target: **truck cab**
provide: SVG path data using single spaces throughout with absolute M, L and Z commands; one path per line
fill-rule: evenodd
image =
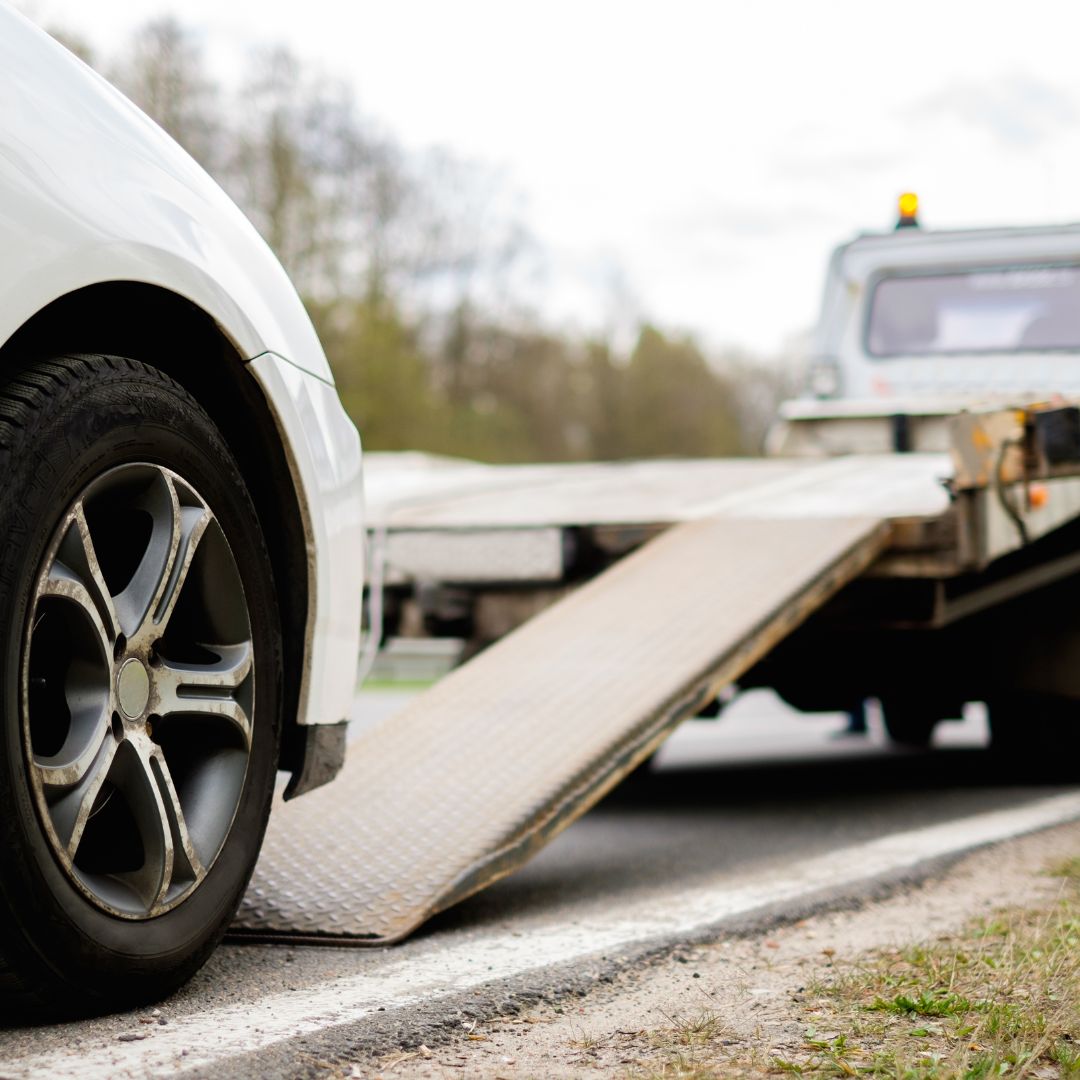
M 946 450 L 944 417 L 962 410 L 1080 394 L 1080 225 L 942 230 L 922 230 L 913 211 L 902 216 L 894 233 L 861 235 L 837 248 L 830 259 L 804 396 L 782 407 L 780 424 L 771 437 L 770 451 L 787 454 Z

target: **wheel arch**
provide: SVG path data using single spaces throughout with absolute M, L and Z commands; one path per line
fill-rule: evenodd
M 296 734 L 309 604 L 307 549 L 303 514 L 276 418 L 259 385 L 245 370 L 244 358 L 222 327 L 192 301 L 159 286 L 125 280 L 90 285 L 55 299 L 27 320 L 0 348 L 0 373 L 26 361 L 66 353 L 94 352 L 128 357 L 160 368 L 186 388 L 214 420 L 238 462 L 263 527 L 275 580 L 282 620 L 284 673 L 282 701 L 284 724 L 280 767 L 291 771 L 300 767 L 303 748 Z

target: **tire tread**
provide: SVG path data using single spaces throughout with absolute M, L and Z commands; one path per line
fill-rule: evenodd
M 17 445 L 34 426 L 34 418 L 58 393 L 78 380 L 90 377 L 102 368 L 119 369 L 115 358 L 99 354 L 70 353 L 15 369 L 0 387 L 0 471 L 6 473 L 8 461 Z M 0 951 L 0 1011 L 17 1014 L 50 1005 L 50 996 L 45 986 L 36 986 L 15 970 Z M 176 382 L 158 370 L 147 365 L 129 361 L 129 368 L 162 383 L 186 396 L 190 396 Z
M 102 354 L 72 353 L 26 362 L 0 375 L 0 476 L 7 476 L 15 463 L 24 462 L 40 418 L 51 408 L 63 407 L 62 397 L 73 385 L 97 378 L 133 378 L 143 383 L 155 383 L 186 400 L 192 408 L 205 413 L 198 401 L 178 382 L 160 370 L 140 361 Z M 23 965 L 13 964 L 0 933 L 0 1014 L 7 1018 L 29 1017 L 38 1018 L 43 1012 L 64 1015 L 65 1008 L 57 1005 L 54 987 L 26 972 Z M 0 485 L 0 514 L 10 509 L 5 489 Z M 264 559 L 269 561 L 260 531 L 260 545 Z

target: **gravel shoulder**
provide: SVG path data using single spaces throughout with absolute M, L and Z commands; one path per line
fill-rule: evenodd
M 1080 853 L 1080 824 L 1070 824 L 976 852 L 933 881 L 850 911 L 826 912 L 760 933 L 677 948 L 627 968 L 581 997 L 570 996 L 508 1016 L 459 1018 L 440 1039 L 418 1045 L 404 1033 L 401 1049 L 374 1057 L 310 1062 L 323 1075 L 400 1078 L 484 1077 L 654 1077 L 765 1076 L 783 1071 L 776 1062 L 806 1059 L 808 1030 L 830 1037 L 831 1007 L 824 988 L 859 972 L 871 953 L 949 939 L 976 918 L 1003 909 L 1051 904 L 1063 886 L 1045 870 Z

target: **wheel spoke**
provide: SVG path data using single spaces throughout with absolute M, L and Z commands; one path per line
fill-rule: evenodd
M 107 714 L 102 712 L 96 724 L 91 717 L 86 724 L 78 726 L 89 731 L 89 737 L 84 739 L 84 744 L 78 752 L 68 749 L 68 742 L 55 756 L 34 756 L 33 765 L 46 789 L 71 788 L 81 783 L 92 770 L 96 771 L 99 757 L 103 744 L 109 741 L 110 727 Z
M 61 561 L 58 556 L 53 562 L 45 578 L 39 588 L 39 596 L 58 598 L 78 605 L 94 627 L 103 652 L 103 661 L 107 662 L 111 656 L 116 634 L 116 621 L 108 628 L 102 618 L 101 608 L 95 602 L 89 588 L 73 569 Z
M 158 473 L 158 479 L 147 492 L 141 506 L 152 518 L 152 530 L 141 559 L 129 583 L 115 599 L 121 623 L 132 648 L 150 644 L 164 633 L 187 578 L 198 545 L 211 519 L 210 511 L 203 505 L 182 504 L 175 483 L 163 473 Z
M 155 684 L 158 690 L 159 700 L 156 710 L 162 716 L 177 714 L 218 717 L 228 720 L 243 736 L 245 747 L 249 745 L 251 732 L 250 718 L 236 695 L 252 670 L 252 649 L 249 641 L 236 645 L 204 646 L 219 657 L 216 662 L 205 664 L 183 663 L 162 658 L 155 672 Z
M 181 506 L 179 510 L 178 532 L 179 541 L 162 582 L 162 586 L 148 616 L 147 629 L 155 637 L 160 637 L 166 629 L 189 574 L 198 546 L 211 520 L 210 512 L 203 508 Z
M 172 880 L 182 876 L 195 884 L 205 876 L 205 869 L 193 842 L 176 788 L 166 760 L 160 749 L 155 748 L 150 760 L 152 774 L 157 785 L 171 837 L 173 854 Z
M 117 768 L 118 784 L 137 824 L 143 847 L 143 862 L 137 869 L 115 874 L 116 879 L 127 885 L 139 898 L 149 914 L 163 902 L 172 882 L 175 859 L 174 836 L 170 812 L 165 800 L 160 780 L 161 772 L 155 766 L 156 747 L 144 733 L 137 733 L 126 740 L 123 768 Z
M 95 624 L 111 646 L 120 631 L 119 623 L 113 598 L 105 581 L 94 542 L 89 528 L 81 500 L 74 507 L 69 516 L 68 524 L 46 583 L 45 594 L 63 595 L 80 603 L 94 619 Z
M 48 797 L 65 788 L 58 797 L 49 800 L 49 813 L 60 841 L 70 858 L 74 858 L 97 797 L 111 770 L 118 744 L 111 734 L 102 738 L 85 752 L 76 764 L 65 766 L 57 766 L 36 759 L 33 763 Z
M 138 765 L 131 769 L 124 785 L 124 793 L 131 808 L 143 842 L 144 862 L 138 869 L 117 876 L 132 888 L 150 912 L 160 904 L 173 879 L 173 836 L 161 791 L 151 765 L 153 745 L 146 736 L 140 734 L 128 741 Z

